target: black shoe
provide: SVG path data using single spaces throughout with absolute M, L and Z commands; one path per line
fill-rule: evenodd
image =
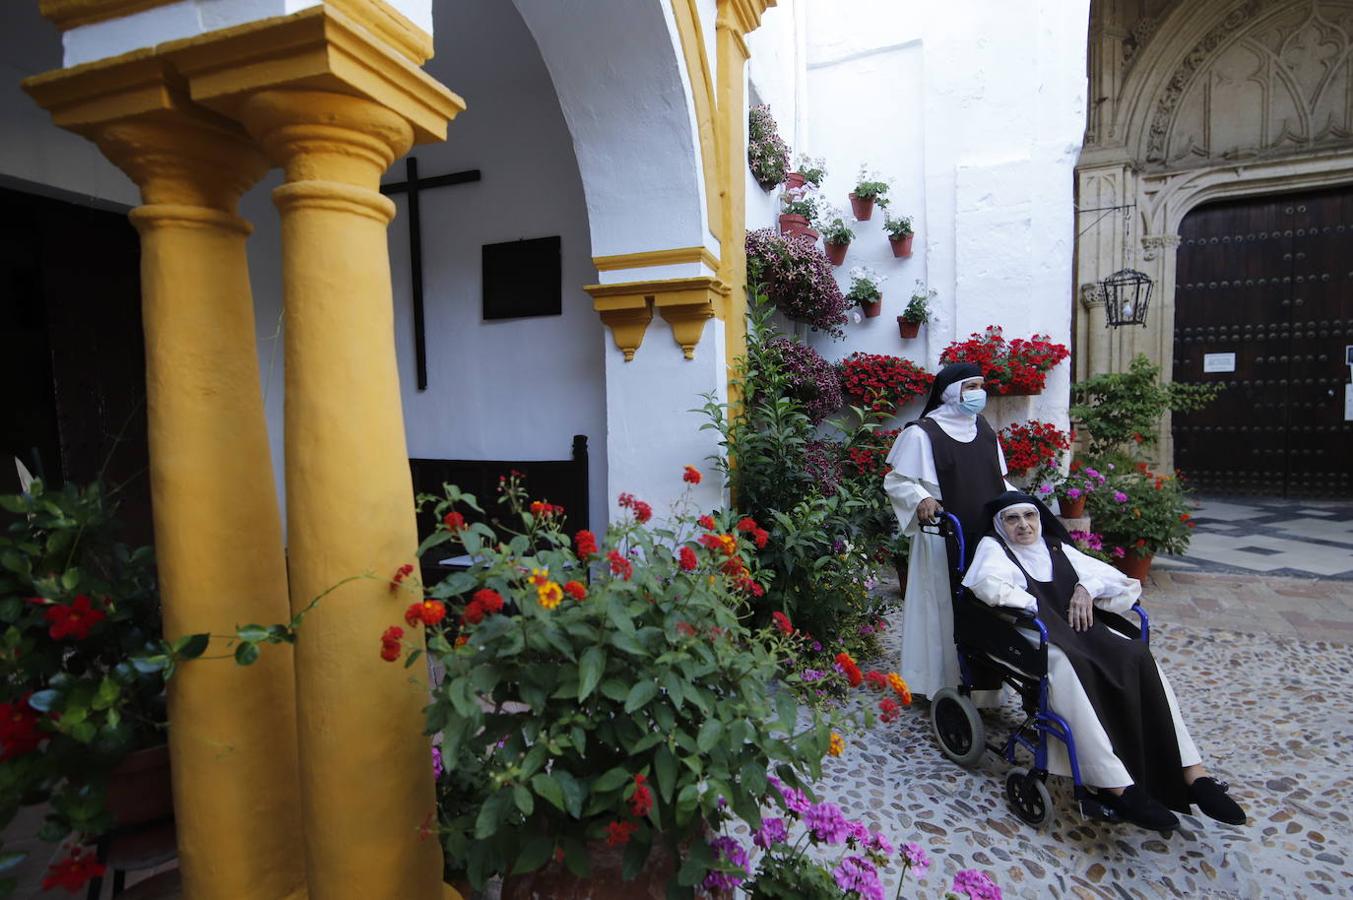
M 1121 795 L 1115 795 L 1107 791 L 1101 791 L 1098 796 L 1101 801 L 1125 820 L 1144 828 L 1156 831 L 1170 831 L 1179 827 L 1179 820 L 1171 811 L 1136 784 L 1126 787 Z
M 1215 820 L 1234 825 L 1244 825 L 1247 820 L 1246 812 L 1228 795 L 1229 785 L 1225 782 L 1219 781 L 1211 777 L 1199 777 L 1189 787 L 1190 799 L 1199 809 L 1204 814 Z

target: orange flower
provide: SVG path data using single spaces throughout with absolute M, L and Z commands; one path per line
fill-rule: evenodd
M 683 480 L 693 485 L 701 484 L 702 476 L 699 470 L 695 466 L 689 465 L 684 466 Z
M 904 706 L 912 704 L 912 695 L 906 682 L 895 672 L 887 674 L 887 682 Z
M 845 744 L 844 740 L 840 734 L 836 732 L 832 732 L 829 739 L 829 743 L 828 754 L 833 757 L 837 757 L 841 756 L 845 748 Z
M 563 586 L 563 591 L 572 597 L 576 600 L 580 601 L 586 598 L 587 594 L 586 588 L 582 583 L 575 580 L 567 581 Z
M 563 596 L 563 591 L 560 585 L 551 581 L 547 581 L 537 587 L 537 594 L 539 603 L 544 609 L 552 610 L 559 606 Z

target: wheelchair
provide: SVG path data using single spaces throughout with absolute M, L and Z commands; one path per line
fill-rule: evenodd
M 970 559 L 958 518 L 946 512 L 935 526 L 923 526 L 923 530 L 943 536 L 948 551 L 955 638 L 960 674 L 960 687 L 940 689 L 931 700 L 931 725 L 941 749 L 948 758 L 967 769 L 976 766 L 988 750 L 1001 756 L 1012 766 L 1005 779 L 1005 795 L 1011 811 L 1027 824 L 1040 829 L 1051 821 L 1055 812 L 1046 783 L 1049 738 L 1065 743 L 1079 809 L 1085 818 L 1117 823 L 1121 818 L 1082 783 L 1073 734 L 1067 722 L 1050 708 L 1047 659 L 1048 631 L 1035 612 L 985 605 L 960 584 Z M 985 725 L 971 696 L 973 689 L 995 688 L 1006 684 L 1019 696 L 1025 720 L 999 745 L 988 745 Z M 1095 608 L 1095 618 L 1129 638 L 1149 643 L 1150 619 L 1138 603 L 1131 608 L 1141 623 Z M 1033 756 L 1029 767 L 1018 765 L 1017 752 L 1021 747 Z M 1037 633 L 1039 641 L 1035 646 L 1020 630 Z

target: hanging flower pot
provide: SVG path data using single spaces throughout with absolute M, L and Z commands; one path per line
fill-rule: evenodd
M 875 198 L 871 197 L 865 198 L 858 197 L 855 193 L 850 193 L 849 197 L 854 217 L 859 221 L 867 221 L 871 219 L 875 204 Z
M 786 175 L 784 184 L 787 189 L 793 189 L 803 187 L 806 181 L 803 175 L 798 172 L 791 172 Z
M 906 340 L 917 338 L 921 322 L 906 321 L 903 316 L 897 316 L 897 322 L 901 339 Z
M 805 216 L 792 213 L 785 213 L 780 215 L 779 220 L 781 235 L 802 235 L 810 237 L 815 241 L 820 234 L 810 227 L 809 220 Z
M 878 317 L 881 313 L 882 303 L 881 299 L 861 303 L 861 307 L 865 318 L 871 318 Z
M 622 876 L 625 846 L 609 846 L 603 841 L 590 842 L 587 846 L 591 872 L 587 878 L 577 878 L 559 862 L 552 862 L 543 868 L 527 874 L 509 876 L 503 880 L 501 900 L 534 900 L 541 897 L 557 900 L 666 900 L 668 882 L 675 878 L 676 864 L 665 843 L 659 840 L 653 846 L 643 870 L 633 880 L 625 881 Z
M 835 266 L 839 266 L 843 264 L 849 247 L 849 243 L 840 243 L 824 242 L 824 247 L 828 260 Z
M 1130 551 L 1124 558 L 1111 560 L 1111 564 L 1121 572 L 1129 577 L 1144 582 L 1148 576 L 1154 555 L 1150 553 L 1143 556 Z
M 1069 519 L 1084 517 L 1087 496 L 1083 494 L 1073 500 L 1065 497 L 1059 499 L 1059 509 L 1061 517 Z
M 912 256 L 912 247 L 914 236 L 913 232 L 897 238 L 890 237 L 889 240 L 893 253 L 894 257 L 903 258 Z

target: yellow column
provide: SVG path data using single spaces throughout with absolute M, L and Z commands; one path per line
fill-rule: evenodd
M 286 183 L 273 193 L 282 218 L 286 379 L 286 470 L 292 607 L 298 609 L 345 577 L 371 572 L 378 577 L 349 584 L 332 594 L 306 620 L 296 648 L 302 792 L 310 889 L 315 898 L 431 898 L 440 896 L 442 856 L 436 839 L 419 839 L 419 829 L 435 811 L 429 740 L 421 737 L 427 688 L 425 667 L 404 668 L 379 659 L 379 639 L 384 628 L 401 623 L 402 605 L 392 600 L 387 579 L 400 565 L 412 560 L 417 541 L 396 361 L 386 229 L 396 207 L 378 191 L 381 173 L 412 144 L 413 132 L 405 119 L 372 101 L 345 94 L 308 90 L 267 90 L 250 95 L 239 107 L 240 118 L 273 159 L 285 167 Z
M 169 640 L 194 632 L 230 633 L 238 624 L 286 621 L 289 617 L 283 547 L 262 403 L 245 243 L 251 227 L 235 213 L 238 197 L 264 173 L 268 165 L 238 126 L 187 104 L 173 94 L 157 65 L 142 62 L 126 66 L 95 66 L 43 76 L 25 85 L 61 124 L 88 136 L 139 186 L 144 204 L 130 214 L 140 234 L 151 484 L 164 631 Z M 306 896 L 297 769 L 293 663 L 289 648 L 269 648 L 255 665 L 244 669 L 225 659 L 182 664 L 169 683 L 169 731 L 180 861 L 186 896 L 201 900 L 297 898 Z M 227 651 L 222 640 L 213 640 L 208 655 Z

